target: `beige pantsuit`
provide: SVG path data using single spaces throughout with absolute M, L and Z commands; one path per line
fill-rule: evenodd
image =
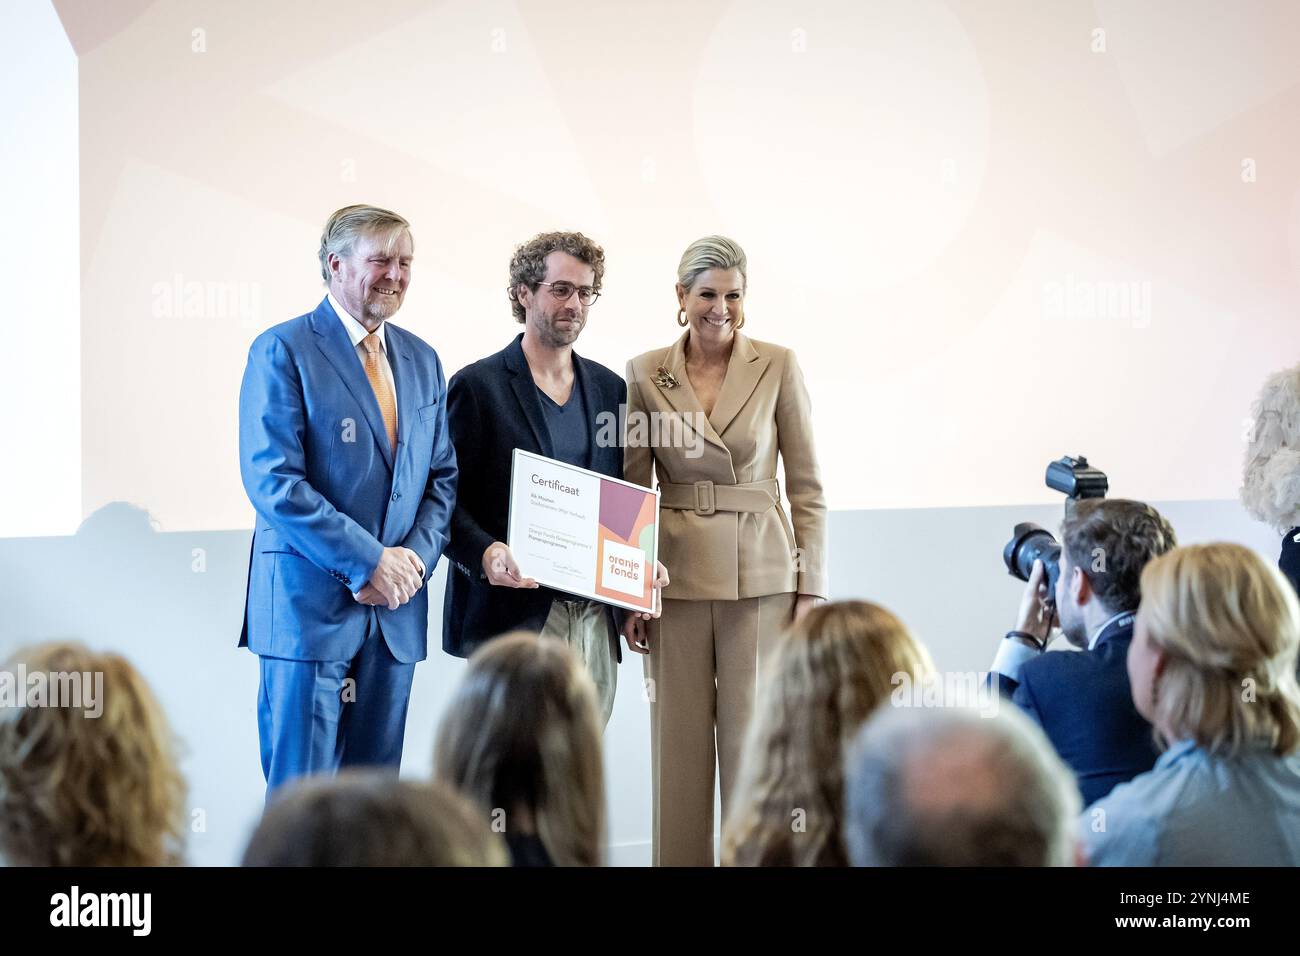
M 719 767 L 725 822 L 753 700 L 763 646 L 778 638 L 791 620 L 796 592 L 824 597 L 825 504 L 813 445 L 809 398 L 792 351 L 751 339 L 737 332 L 725 380 L 712 413 L 706 418 L 685 372 L 685 335 L 670 348 L 651 351 L 629 362 L 625 478 L 651 488 L 653 475 L 661 492 L 659 557 L 671 576 L 660 619 L 652 623 L 646 667 L 651 712 L 654 801 L 653 859 L 656 865 L 712 865 L 714 766 Z M 776 477 L 778 454 L 784 470 L 791 515 L 785 513 Z
M 770 641 L 792 618 L 794 594 L 788 592 L 763 597 L 718 601 L 664 601 L 662 618 L 651 624 L 650 653 L 645 660 L 646 695 L 651 701 L 652 766 L 655 783 L 653 818 L 653 865 L 713 866 L 714 857 L 714 769 L 716 761 L 721 789 L 723 819 L 727 818 L 756 687 L 757 667 Z

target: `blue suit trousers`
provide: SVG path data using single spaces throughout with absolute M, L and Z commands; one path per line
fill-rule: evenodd
M 372 617 L 363 646 L 351 661 L 302 661 L 261 656 L 258 719 L 262 765 L 269 799 L 276 789 L 296 777 L 333 772 L 344 766 L 386 768 L 396 774 L 400 766 L 414 663 L 397 662 Z

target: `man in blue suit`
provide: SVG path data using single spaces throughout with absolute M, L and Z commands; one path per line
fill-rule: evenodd
M 1150 724 L 1135 711 L 1126 663 L 1140 596 L 1140 575 L 1147 562 L 1177 546 L 1172 526 L 1153 508 L 1141 502 L 1121 499 L 1082 499 L 1062 523 L 1058 579 L 1054 599 L 1048 595 L 1042 562 L 1036 561 L 1022 598 L 1018 626 L 1005 636 L 990 671 L 996 674 L 1000 689 L 1040 724 L 1061 757 L 1075 772 L 1085 807 L 1109 793 L 1115 786 L 1151 769 L 1158 755 Z M 1045 653 L 1053 617 L 1059 617 L 1061 632 L 1080 653 Z
M 268 794 L 293 777 L 358 765 L 399 768 L 414 664 L 426 657 L 428 607 L 426 583 L 446 545 L 458 475 L 447 424 L 444 375 L 436 352 L 418 337 L 387 322 L 399 310 L 410 279 L 413 242 L 407 221 L 389 210 L 351 205 L 334 213 L 325 225 L 318 254 L 328 293 L 315 310 L 265 331 L 252 343 L 240 395 L 240 462 L 243 484 L 256 512 L 241 644 L 260 656 L 259 733 Z

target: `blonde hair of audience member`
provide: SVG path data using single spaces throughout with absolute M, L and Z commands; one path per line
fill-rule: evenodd
M 386 773 L 369 770 L 345 770 L 336 776 L 303 778 L 288 785 L 276 794 L 250 840 L 241 865 L 251 867 L 449 866 L 453 867 L 508 866 L 508 856 L 501 838 L 494 834 L 477 808 L 446 784 L 399 780 Z
M 1142 572 L 1141 597 L 1128 663 L 1135 707 L 1155 728 L 1158 742 L 1164 745 L 1190 738 L 1207 751 L 1226 757 L 1236 756 L 1251 746 L 1264 745 L 1281 757 L 1300 747 L 1300 693 L 1296 680 L 1297 649 L 1300 645 L 1300 607 L 1293 589 L 1280 572 L 1247 548 L 1228 542 L 1180 547 L 1150 562 Z
M 118 655 L 96 653 L 77 643 L 54 643 L 19 651 L 3 668 L 11 672 L 21 663 L 30 674 L 103 674 L 98 716 L 88 716 L 86 706 L 0 707 L 0 856 L 11 865 L 54 866 L 130 866 L 175 865 L 181 862 L 185 785 L 177 765 L 176 744 L 166 717 L 148 685 L 130 663 Z
M 895 690 L 894 674 L 907 674 L 912 681 L 920 681 L 934 669 L 928 653 L 893 613 L 871 602 L 847 601 L 823 605 L 808 612 L 776 646 L 767 665 L 741 763 L 731 820 L 723 836 L 722 857 L 724 865 L 847 865 L 848 859 L 842 836 L 844 753 L 862 723 Z
M 576 655 L 561 641 L 518 631 L 490 641 L 472 655 L 466 673 L 440 727 L 435 750 L 435 777 L 454 786 L 497 818 L 503 811 L 506 830 L 538 837 L 555 866 L 595 866 L 601 863 L 604 828 L 604 788 L 600 730 L 594 685 Z

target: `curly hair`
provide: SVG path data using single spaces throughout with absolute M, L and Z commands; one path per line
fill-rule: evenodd
M 1300 524 L 1300 364 L 1269 376 L 1252 408 L 1253 422 L 1245 458 L 1244 477 L 1240 498 L 1247 511 L 1257 519 L 1270 525 L 1282 534 Z
M 1171 524 L 1155 509 L 1146 503 L 1127 499 L 1080 499 L 1061 524 L 1062 546 L 1071 564 L 1085 572 L 1093 591 L 1103 607 L 1113 614 L 1137 610 L 1141 595 L 1140 581 L 1143 569 L 1150 560 L 1171 550 L 1178 544 Z
M 779 643 L 765 669 L 723 838 L 723 865 L 758 866 L 844 866 L 849 861 L 842 833 L 845 752 L 865 719 L 892 695 L 895 674 L 905 673 L 919 682 L 934 670 L 928 653 L 897 617 L 883 607 L 869 602 L 847 601 L 818 606 L 806 614 Z
M 21 663 L 29 674 L 103 674 L 102 711 L 97 717 L 76 706 L 0 707 L 0 856 L 12 865 L 105 866 L 177 865 L 181 860 L 185 786 L 177 765 L 175 740 L 159 704 L 138 672 L 121 656 L 96 653 L 77 643 L 52 643 L 18 652 L 4 668 L 12 674 Z
M 605 252 L 600 246 L 580 232 L 548 232 L 539 234 L 516 248 L 510 262 L 508 293 L 513 314 L 517 322 L 525 323 L 526 311 L 518 299 L 518 288 L 522 285 L 534 291 L 540 282 L 546 279 L 546 258 L 551 252 L 560 251 L 572 256 L 594 269 L 593 290 L 600 292 L 605 270 Z

